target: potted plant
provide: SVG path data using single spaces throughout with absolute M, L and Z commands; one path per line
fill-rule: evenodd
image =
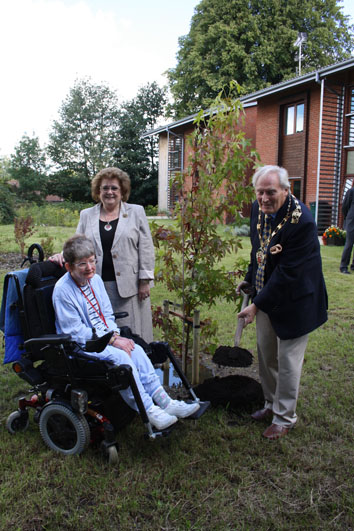
M 326 229 L 322 236 L 322 240 L 324 245 L 334 245 L 341 246 L 345 244 L 346 235 L 346 231 L 341 229 L 334 225 L 332 225 Z

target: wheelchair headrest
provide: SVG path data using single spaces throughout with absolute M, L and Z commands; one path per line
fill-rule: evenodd
M 35 288 L 40 287 L 42 279 L 46 277 L 53 277 L 58 279 L 65 274 L 66 270 L 64 266 L 62 267 L 55 263 L 50 261 L 43 262 L 39 262 L 31 265 L 25 282 Z

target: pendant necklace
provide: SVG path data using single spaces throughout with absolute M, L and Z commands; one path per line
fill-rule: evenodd
M 112 226 L 110 222 L 107 219 L 104 226 L 104 228 L 106 231 L 110 231 L 112 230 Z M 119 217 L 119 211 L 117 217 L 118 219 Z
M 104 224 L 104 228 L 106 231 L 110 231 L 112 228 L 111 224 L 107 221 L 105 225 Z

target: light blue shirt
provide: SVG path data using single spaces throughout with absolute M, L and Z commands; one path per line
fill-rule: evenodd
M 92 337 L 92 324 L 89 316 L 86 299 L 72 278 L 68 271 L 64 276 L 59 279 L 55 286 L 52 299 L 56 317 L 55 321 L 57 333 L 70 334 L 73 340 L 82 345 Z M 100 337 L 108 331 L 119 331 L 114 319 L 112 307 L 104 286 L 102 279 L 96 274 L 90 281 L 101 310 L 108 327 L 101 327 L 96 330 L 98 336 Z

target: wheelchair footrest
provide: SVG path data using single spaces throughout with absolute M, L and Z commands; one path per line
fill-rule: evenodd
M 210 407 L 211 403 L 210 401 L 201 401 L 199 402 L 200 406 L 199 408 L 196 412 L 189 416 L 182 420 L 196 420 L 200 418 L 206 411 L 209 407 Z M 185 401 L 188 402 L 188 401 L 189 400 Z
M 152 433 L 145 433 L 145 435 L 144 435 L 146 439 L 155 439 L 161 437 L 165 437 L 169 436 L 171 432 L 175 429 L 178 424 L 178 422 L 174 424 L 163 430 L 157 430 L 157 429 L 153 427 L 152 429 Z

